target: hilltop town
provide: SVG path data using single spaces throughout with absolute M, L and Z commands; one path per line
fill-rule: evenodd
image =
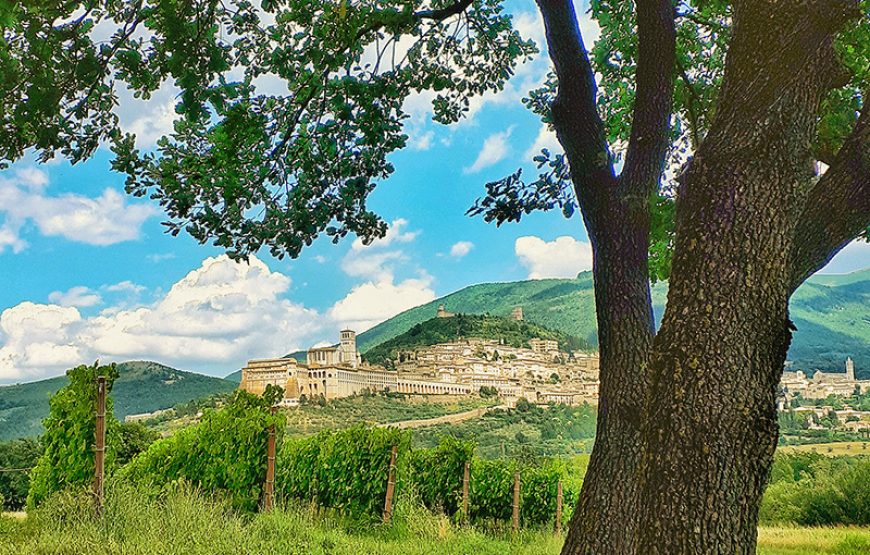
M 539 404 L 557 404 L 576 405 L 597 400 L 599 361 L 597 353 L 562 350 L 557 340 L 545 338 L 531 338 L 522 346 L 511 345 L 502 340 L 477 337 L 464 337 L 454 341 L 417 347 L 410 351 L 404 351 L 390 363 L 391 369 L 365 362 L 357 349 L 355 331 L 341 330 L 339 344 L 309 349 L 304 364 L 293 358 L 252 360 L 242 369 L 241 388 L 259 394 L 270 384 L 282 387 L 285 392 L 282 404 L 293 407 L 303 399 L 319 397 L 329 400 L 359 394 L 365 391 L 428 395 L 497 395 L 504 404 L 512 406 L 521 398 Z M 446 311 L 443 305 L 438 307 L 436 318 L 452 318 L 457 315 Z M 523 321 L 522 308 L 516 307 L 510 318 L 516 321 Z
M 512 406 L 521 398 L 539 405 L 597 403 L 599 383 L 599 358 L 597 352 L 586 352 L 567 349 L 555 339 L 535 337 L 528 339 L 523 345 L 509 344 L 504 340 L 480 337 L 461 337 L 451 341 L 398 350 L 382 364 L 373 364 L 364 360 L 356 345 L 356 333 L 346 328 L 339 333 L 339 343 L 325 347 L 313 347 L 307 351 L 305 363 L 291 357 L 252 360 L 242 369 L 241 388 L 254 393 L 262 393 L 269 384 L 284 388 L 283 406 L 293 406 L 306 399 L 322 398 L 329 400 L 370 392 L 393 392 L 418 395 L 471 395 L 484 394 L 498 396 L 503 405 Z M 849 357 L 843 373 L 816 371 L 810 378 L 803 370 L 783 372 L 780 388 L 780 410 L 785 410 L 798 399 L 811 400 L 870 392 L 870 380 L 857 380 L 853 362 Z M 456 318 L 457 314 L 446 310 L 442 303 L 434 314 L 437 319 Z M 522 308 L 516 306 L 509 319 L 522 322 L 524 318 Z

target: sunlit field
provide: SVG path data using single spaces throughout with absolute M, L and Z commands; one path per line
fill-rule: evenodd
M 464 527 L 423 509 L 412 499 L 405 497 L 397 504 L 394 524 L 386 526 L 377 521 L 354 520 L 302 505 L 285 506 L 269 514 L 245 515 L 233 512 L 221 501 L 187 488 L 150 496 L 125 485 L 116 485 L 112 490 L 103 520 L 94 518 L 88 495 L 59 494 L 28 517 L 5 515 L 0 519 L 0 554 L 37 554 L 87 553 L 96 555 L 114 553 L 151 555 L 171 553 L 200 554 L 258 554 L 262 553 L 356 555 L 375 553 L 389 555 L 445 555 L 482 554 L 557 555 L 565 538 L 545 529 L 525 530 L 517 534 L 489 526 Z M 759 531 L 759 555 L 863 555 L 870 552 L 870 528 L 823 528 L 761 527 Z

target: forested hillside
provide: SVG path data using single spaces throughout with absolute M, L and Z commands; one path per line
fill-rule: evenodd
M 399 352 L 413 350 L 417 348 L 471 337 L 502 341 L 507 345 L 518 347 L 529 347 L 528 341 L 533 338 L 552 339 L 558 341 L 562 349 L 575 350 L 589 350 L 590 346 L 588 342 L 562 332 L 549 329 L 528 321 L 517 321 L 508 317 L 466 314 L 458 314 L 451 317 L 430 319 L 414 326 L 409 330 L 366 351 L 365 358 L 370 363 L 383 365 L 389 360 L 395 360 Z
M 522 305 L 526 320 L 585 340 L 597 346 L 597 326 L 591 273 L 583 272 L 574 279 L 551 279 L 474 285 L 400 314 L 359 335 L 358 344 L 363 354 L 380 343 L 392 338 L 433 317 L 440 303 L 450 312 L 508 316 L 514 307 Z M 858 375 L 870 380 L 870 269 L 843 275 L 821 275 L 810 278 L 794 295 L 791 305 L 791 316 L 797 328 L 789 355 L 796 368 L 841 371 L 847 355 L 855 360 Z M 653 306 L 658 322 L 663 314 L 667 291 L 666 282 L 653 286 Z
M 112 394 L 115 401 L 115 416 L 122 421 L 126 415 L 149 412 L 170 407 L 217 393 L 232 391 L 237 386 L 224 380 L 199 374 L 177 370 L 154 362 L 135 361 L 118 364 L 120 376 L 116 382 Z M 48 414 L 50 396 L 68 383 L 65 376 L 30 383 L 0 387 L 0 441 L 14 438 L 40 435 L 42 431 L 42 421 Z

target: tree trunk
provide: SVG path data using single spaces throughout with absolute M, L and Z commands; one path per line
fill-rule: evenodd
M 640 430 L 646 387 L 646 368 L 654 332 L 647 264 L 648 214 L 642 211 L 629 218 L 612 220 L 619 225 L 601 223 L 588 228 L 599 230 L 592 237 L 594 252 L 594 279 L 601 364 L 597 430 L 594 448 L 562 553 L 566 555 L 597 554 L 629 554 L 635 552 L 635 531 L 637 520 L 638 477 L 637 470 L 642 452 Z M 611 213 L 628 214 L 628 210 L 623 207 Z
M 791 0 L 783 2 L 750 2 L 735 4 L 734 29 L 715 121 L 690 166 L 678 191 L 675 246 L 667 308 L 654 344 L 650 365 L 650 396 L 644 416 L 638 554 L 746 554 L 755 552 L 758 514 L 778 436 L 775 396 L 791 337 L 788 303 L 793 287 L 792 253 L 797 224 L 812 182 L 813 143 L 820 103 L 836 78 L 837 68 L 832 39 L 848 13 L 822 10 L 826 4 Z
M 788 260 L 792 227 L 788 211 L 768 195 L 776 188 L 770 186 L 778 167 L 765 174 L 749 171 L 743 175 L 737 161 L 714 168 L 697 159 L 691 185 L 718 183 L 718 187 L 697 187 L 694 194 L 706 197 L 680 199 L 685 211 L 693 215 L 682 222 L 670 285 L 666 315 L 655 341 L 651 367 L 650 402 L 644 419 L 642 477 L 638 554 L 742 554 L 755 552 L 757 516 L 777 440 L 776 390 L 790 341 L 788 314 L 789 282 Z M 702 212 L 687 209 L 696 201 L 707 206 Z

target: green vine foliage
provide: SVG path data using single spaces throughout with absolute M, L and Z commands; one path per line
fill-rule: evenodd
M 334 508 L 353 515 L 379 515 L 383 509 L 389 475 L 389 467 L 392 447 L 397 446 L 397 494 L 403 483 L 402 478 L 407 476 L 410 447 L 410 433 L 391 428 L 365 428 L 361 426 L 341 431 L 324 431 L 312 437 L 287 440 L 279 451 L 276 474 L 276 491 L 284 497 L 311 500 L 322 506 Z
M 45 430 L 42 440 L 44 451 L 32 473 L 27 502 L 28 508 L 35 508 L 53 493 L 71 487 L 83 487 L 92 482 L 94 475 L 94 453 L 96 426 L 97 376 L 105 376 L 108 394 L 119 374 L 115 365 L 101 366 L 97 363 L 91 366 L 82 365 L 67 371 L 69 383 L 55 394 L 49 402 L 49 415 L 43 422 Z M 106 451 L 105 466 L 108 472 L 115 462 L 118 430 L 119 424 L 113 415 L 113 401 L 107 396 L 106 405 Z
M 229 493 L 234 507 L 244 510 L 255 510 L 260 500 L 266 472 L 266 455 L 269 425 L 274 425 L 280 435 L 283 425 L 282 416 L 271 414 L 270 409 L 282 394 L 281 389 L 270 386 L 262 397 L 239 390 L 227 407 L 221 410 L 207 411 L 198 425 L 183 430 L 171 437 L 158 441 L 122 469 L 122 476 L 132 481 L 159 487 L 181 480 L 187 481 L 207 491 L 223 491 Z
M 459 440 L 449 436 L 443 436 L 435 449 L 415 449 L 411 454 L 411 480 L 424 505 L 430 509 L 443 511 L 446 515 L 455 515 L 461 509 L 461 497 L 465 463 L 472 460 L 475 446 L 472 442 Z

